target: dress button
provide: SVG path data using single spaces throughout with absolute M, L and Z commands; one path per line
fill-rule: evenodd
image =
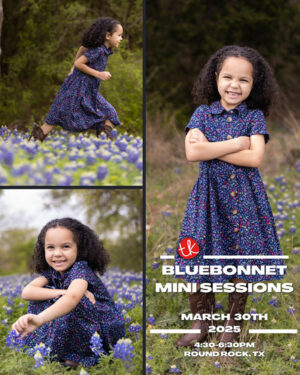
M 236 215 L 238 212 L 237 208 L 236 210 L 235 208 L 232 212 L 233 215 Z
M 234 228 L 234 232 L 237 233 L 239 230 L 239 228 Z
M 231 197 L 235 197 L 237 194 L 237 192 L 233 191 L 230 193 Z
M 228 140 L 233 138 L 232 137 L 231 135 L 227 135 L 227 138 Z
M 230 179 L 234 179 L 235 178 L 235 174 L 231 174 L 230 177 Z
M 227 122 L 231 122 L 232 121 L 232 117 L 228 117 L 227 120 Z
M 239 244 L 238 246 L 237 244 L 235 247 L 236 250 L 239 250 L 240 248 Z

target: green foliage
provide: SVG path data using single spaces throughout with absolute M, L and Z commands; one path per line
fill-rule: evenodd
M 299 2 L 280 0 L 258 0 L 250 1 L 246 0 L 218 1 L 181 0 L 176 2 L 169 0 L 147 2 L 147 73 L 148 109 L 155 111 L 165 107 L 166 103 L 172 103 L 173 107 L 181 110 L 186 114 L 191 114 L 194 107 L 191 95 L 191 89 L 201 69 L 214 52 L 225 45 L 236 44 L 256 48 L 267 60 L 275 71 L 275 75 L 283 91 L 297 110 L 299 99 L 299 40 L 298 36 L 299 22 Z
M 133 52 L 127 50 L 123 47 L 120 47 L 118 51 L 110 57 L 108 61 L 107 70 L 112 74 L 112 78 L 106 82 L 102 82 L 100 91 L 104 96 L 116 109 L 120 119 L 121 125 L 119 129 L 121 133 L 126 131 L 130 134 L 142 136 L 142 94 L 142 53 L 140 50 Z
M 1 264 L 0 275 L 8 275 L 12 273 L 20 273 L 29 271 L 35 242 L 34 231 L 33 229 L 28 229 L 14 228 L 0 232 L 0 240 L 2 245 L 0 251 L 0 262 Z
M 82 32 L 90 23 L 101 15 L 111 15 L 118 19 L 126 21 L 124 26 L 125 34 L 130 40 L 130 51 L 114 56 L 111 65 L 111 69 L 115 78 L 106 86 L 111 88 L 103 89 L 107 93 L 111 90 L 112 94 L 108 95 L 112 103 L 120 114 L 121 120 L 124 124 L 121 131 L 128 129 L 131 133 L 141 135 L 142 129 L 142 115 L 141 108 L 142 104 L 141 38 L 134 42 L 134 36 L 131 37 L 131 30 L 126 28 L 136 22 L 133 32 L 142 35 L 141 28 L 141 14 L 134 13 L 140 11 L 141 1 L 121 1 L 118 10 L 112 7 L 109 0 L 103 1 L 99 10 L 99 2 L 90 1 L 88 5 L 86 1 L 56 0 L 50 2 L 46 0 L 18 0 L 4 3 L 4 16 L 2 43 L 3 53 L 1 63 L 1 69 L 2 75 L 0 85 L 0 114 L 3 124 L 7 124 L 11 127 L 17 125 L 20 129 L 28 128 L 33 119 L 39 122 L 43 121 L 58 90 L 69 72 L 80 44 L 80 36 Z M 133 92 L 129 95 L 123 90 L 123 81 L 127 85 L 126 89 L 132 88 Z

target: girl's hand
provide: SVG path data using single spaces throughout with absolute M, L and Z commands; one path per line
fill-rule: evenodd
M 103 72 L 97 72 L 97 78 L 101 79 L 103 81 L 109 80 L 111 77 L 111 76 L 110 72 L 106 71 L 101 71 Z
M 87 290 L 84 295 L 88 298 L 91 303 L 94 304 L 96 303 L 95 298 L 93 294 L 92 292 L 91 294 L 91 292 Z
M 188 132 L 190 133 L 189 142 L 190 143 L 194 143 L 202 141 L 203 142 L 207 142 L 207 140 L 203 133 L 198 129 L 192 129 Z
M 250 148 L 250 137 L 245 136 L 241 136 L 234 139 L 237 142 L 238 146 L 238 151 L 247 150 Z
M 27 314 L 22 316 L 12 325 L 12 329 L 16 331 L 17 333 L 21 333 L 22 338 L 29 333 L 34 331 L 42 325 L 43 323 L 42 319 L 37 315 L 31 314 Z

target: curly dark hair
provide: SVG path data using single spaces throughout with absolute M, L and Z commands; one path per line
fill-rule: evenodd
M 235 45 L 230 45 L 222 48 L 212 55 L 201 71 L 194 85 L 192 93 L 196 102 L 204 101 L 209 105 L 220 99 L 220 97 L 217 86 L 216 72 L 218 75 L 226 58 L 231 57 L 242 57 L 249 61 L 253 67 L 253 86 L 250 94 L 245 101 L 249 109 L 261 109 L 266 116 L 269 114 L 269 107 L 277 97 L 277 84 L 273 75 L 272 70 L 269 65 L 261 55 L 255 49 L 248 47 L 242 47 Z
M 95 271 L 98 271 L 101 275 L 105 272 L 107 264 L 109 263 L 109 256 L 102 243 L 99 239 L 97 234 L 91 229 L 77 220 L 72 218 L 63 218 L 59 219 L 55 219 L 49 222 L 44 226 L 39 234 L 35 245 L 33 257 L 33 271 L 40 273 L 50 268 L 46 261 L 45 256 L 45 237 L 48 230 L 52 228 L 62 227 L 70 230 L 73 234 L 74 240 L 77 246 L 77 261 L 83 260 L 87 261 L 89 266 Z
M 116 27 L 120 22 L 110 17 L 103 17 L 98 19 L 88 28 L 84 32 L 82 38 L 82 45 L 87 48 L 99 47 L 99 46 L 103 45 L 106 39 L 106 34 L 107 32 L 111 34 L 115 31 Z

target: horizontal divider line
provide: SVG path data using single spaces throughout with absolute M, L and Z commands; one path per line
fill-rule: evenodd
M 182 333 L 201 333 L 201 330 L 199 329 L 150 329 L 150 333 L 156 334 L 160 334 L 175 333 L 175 334 L 177 333 L 181 334 Z
M 273 334 L 275 333 L 280 334 L 297 334 L 298 332 L 298 330 L 296 329 L 249 329 L 249 331 L 248 331 L 250 334 L 253 333 Z

